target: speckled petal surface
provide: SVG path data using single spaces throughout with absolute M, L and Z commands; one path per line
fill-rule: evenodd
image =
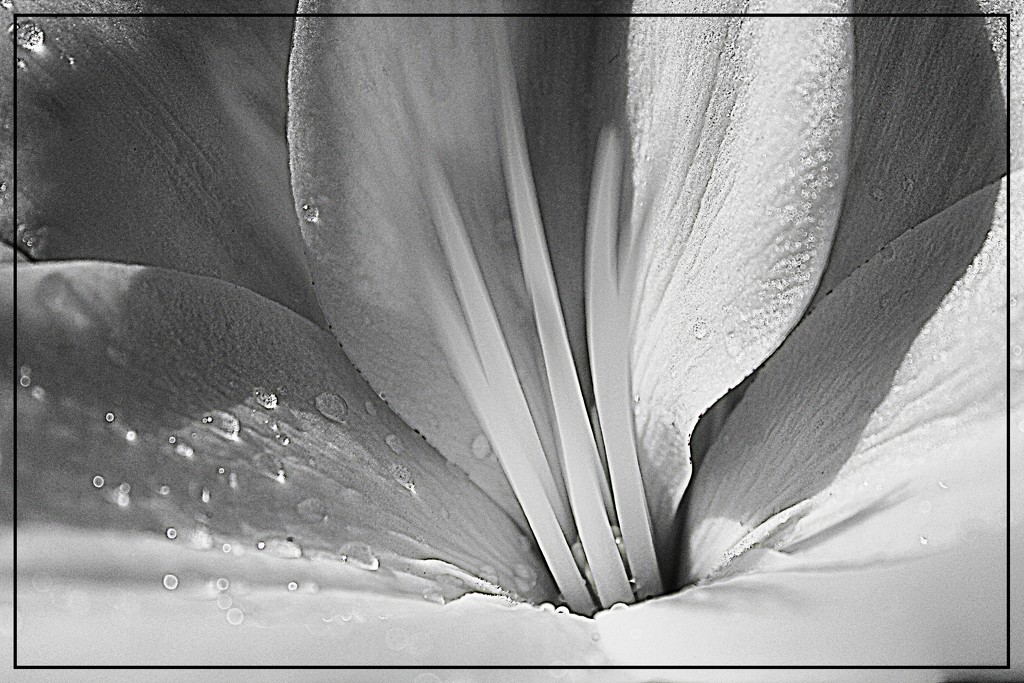
M 675 512 L 690 476 L 689 437 L 698 418 L 709 406 L 765 360 L 800 317 L 824 267 L 839 210 L 849 133 L 851 29 L 848 19 L 751 17 L 740 19 L 633 18 L 630 28 L 628 108 L 633 149 L 633 219 L 637 245 L 624 270 L 637 269 L 632 367 L 641 463 L 659 547 L 667 551 L 676 539 Z M 812 6 L 782 3 L 754 3 L 749 11 L 784 11 Z M 842 11 L 844 3 L 814 4 L 819 11 Z

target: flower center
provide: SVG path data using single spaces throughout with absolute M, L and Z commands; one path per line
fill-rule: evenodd
M 459 300 L 458 307 L 440 293 L 429 298 L 435 304 L 434 318 L 449 362 L 498 457 L 557 585 L 572 610 L 582 613 L 659 594 L 662 588 L 637 456 L 630 396 L 629 342 L 631 289 L 619 275 L 617 244 L 622 157 L 621 144 L 612 130 L 602 132 L 594 168 L 588 225 L 586 315 L 596 412 L 592 424 L 573 360 L 545 238 L 530 166 L 517 91 L 505 45 L 500 40 L 498 66 L 501 153 L 506 186 L 520 257 L 546 369 L 546 387 L 553 406 L 557 453 L 545 452 L 477 260 L 450 189 L 436 160 L 427 163 L 430 209 Z

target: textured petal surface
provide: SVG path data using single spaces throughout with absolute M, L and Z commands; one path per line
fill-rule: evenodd
M 547 451 L 554 453 L 549 400 L 540 380 L 545 374 L 512 229 L 499 149 L 494 32 L 507 32 L 524 108 L 526 131 L 558 284 L 564 291 L 571 338 L 578 348 L 582 340 L 582 259 L 587 173 L 593 139 L 586 109 L 594 22 L 579 18 L 555 19 L 387 18 L 365 17 L 299 20 L 292 60 L 290 137 L 296 204 L 306 217 L 302 230 L 309 247 L 317 291 L 333 330 L 353 362 L 396 411 L 514 515 L 520 513 L 499 465 L 488 448 L 475 448 L 482 432 L 446 361 L 431 321 L 432 298 L 439 289 L 458 304 L 433 230 L 426 167 L 435 162 L 450 187 L 474 249 Z M 349 10 L 387 9 L 393 5 L 364 3 Z M 310 1 L 301 9 L 314 11 L 334 6 Z M 423 277 L 434 279 L 437 286 L 424 287 Z M 576 364 L 586 367 L 584 355 L 577 353 Z
M 849 22 L 843 18 L 750 18 L 742 19 L 632 19 L 630 29 L 629 107 L 634 163 L 633 227 L 637 244 L 625 263 L 625 273 L 637 269 L 633 363 L 637 424 L 644 478 L 660 547 L 674 543 L 674 515 L 690 474 L 688 441 L 695 423 L 706 408 L 760 364 L 799 318 L 816 285 L 827 256 L 841 196 L 848 130 L 851 41 Z M 783 12 L 791 7 L 769 2 L 756 8 Z M 842 9 L 842 3 L 822 3 L 819 11 Z
M 280 305 L 223 281 L 147 267 L 74 262 L 19 266 L 17 304 L 17 502 L 20 529 L 31 523 L 135 532 L 171 547 L 185 546 L 231 560 L 244 567 L 264 555 L 286 564 L 343 573 L 343 585 L 396 594 L 448 598 L 466 590 L 507 591 L 543 599 L 554 594 L 540 555 L 510 518 L 388 409 L 344 357 L 332 336 Z M 40 545 L 55 554 L 39 561 L 61 562 L 59 544 Z M 68 564 L 71 573 L 86 569 Z
M 687 581 L 708 577 L 751 548 L 776 548 L 804 559 L 817 556 L 827 564 L 862 564 L 889 558 L 904 558 L 945 547 L 969 533 L 972 525 L 993 526 L 1007 515 L 1005 414 L 1007 189 L 1005 181 L 985 188 L 900 237 L 845 281 L 806 318 L 761 371 L 704 460 L 687 503 Z
M 815 302 L 897 236 L 1007 173 L 1006 101 L 998 56 L 993 50 L 983 17 L 958 17 L 861 17 L 853 20 L 855 58 L 853 74 L 854 103 L 849 175 L 841 217 L 829 263 Z M 859 12 L 924 11 L 921 3 L 859 0 L 853 6 Z M 970 0 L 952 0 L 927 4 L 927 12 L 978 12 L 978 5 Z
M 311 284 L 290 191 L 286 137 L 287 67 L 292 22 L 291 18 L 62 18 L 22 19 L 43 34 L 42 44 L 17 50 L 25 68 L 18 68 L 18 246 L 39 259 L 89 258 L 159 266 L 215 277 L 244 286 L 285 305 L 318 324 L 324 324 Z M 143 10 L 137 3 L 76 3 L 21 2 L 20 12 L 72 10 Z M 247 4 L 242 10 L 293 11 L 294 2 Z M 205 9 L 238 10 L 238 3 L 207 4 Z

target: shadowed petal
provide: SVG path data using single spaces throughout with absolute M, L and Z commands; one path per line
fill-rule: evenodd
M 982 17 L 959 17 L 860 17 L 853 20 L 856 61 L 853 76 L 854 102 L 849 179 L 830 260 L 814 303 L 897 236 L 1007 173 L 1006 100 L 998 60 Z M 853 9 L 862 12 L 921 11 L 921 4 L 858 0 Z M 978 12 L 977 4 L 970 0 L 954 0 L 927 6 L 928 12 Z
M 26 67 L 18 70 L 18 246 L 40 260 L 88 258 L 160 266 L 234 282 L 279 302 L 318 324 L 324 324 L 311 284 L 290 192 L 286 139 L 287 67 L 292 18 L 223 18 L 139 17 L 105 18 L 48 17 L 28 20 L 46 36 L 39 47 L 17 50 Z M 65 9 L 87 11 L 127 9 L 123 3 L 78 3 Z M 49 2 L 20 2 L 20 12 L 54 12 L 64 8 Z M 245 4 L 244 10 L 293 11 L 295 2 Z M 205 4 L 204 10 L 238 10 L 238 3 Z M 176 11 L 188 10 L 178 2 Z
M 845 281 L 804 320 L 760 372 L 699 468 L 687 509 L 686 579 L 690 581 L 713 575 L 751 548 L 777 548 L 810 564 L 850 565 L 915 555 L 961 541 L 972 523 L 990 527 L 1006 514 L 1004 416 L 1006 339 L 1002 332 L 1006 308 L 1007 190 L 1005 182 L 986 187 L 900 237 Z
M 624 280 L 636 275 L 633 371 L 641 461 L 659 545 L 665 547 L 675 542 L 674 514 L 690 476 L 688 440 L 700 413 L 759 365 L 800 317 L 823 269 L 839 209 L 848 134 L 850 27 L 845 18 L 635 19 L 631 23 L 629 105 L 634 162 L 633 252 L 624 259 Z M 765 11 L 783 11 L 789 6 L 767 3 Z M 822 11 L 842 9 L 842 3 L 820 5 Z
M 435 591 L 448 598 L 461 590 L 510 591 L 543 599 L 552 595 L 550 580 L 536 550 L 515 524 L 459 471 L 448 464 L 379 400 L 341 353 L 333 337 L 292 312 L 245 289 L 218 280 L 147 267 L 75 262 L 19 267 L 17 305 L 18 430 L 17 491 L 20 530 L 30 523 L 145 533 L 149 538 L 219 554 L 227 542 L 243 568 L 255 554 L 297 559 L 320 566 L 343 566 L 337 584 L 393 593 Z
M 582 338 L 582 252 L 591 133 L 582 114 L 595 23 L 582 18 L 548 19 L 398 18 L 366 17 L 298 20 L 291 70 L 291 139 L 296 203 L 306 217 L 302 230 L 309 246 L 317 291 L 334 333 L 358 368 L 396 411 L 512 514 L 521 514 L 497 461 L 487 447 L 477 448 L 482 432 L 448 365 L 432 319 L 438 292 L 459 306 L 436 236 L 428 171 L 445 178 L 467 231 L 547 453 L 556 453 L 542 357 L 512 229 L 499 146 L 495 33 L 507 31 L 516 74 L 520 74 L 528 140 L 537 169 L 536 178 L 560 287 L 566 286 L 570 336 L 578 344 Z M 334 6 L 310 1 L 301 7 L 312 12 Z M 368 2 L 348 8 L 369 11 L 379 6 Z

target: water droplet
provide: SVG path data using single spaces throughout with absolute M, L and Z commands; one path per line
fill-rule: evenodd
M 265 546 L 268 552 L 273 555 L 285 559 L 297 559 L 302 557 L 302 547 L 290 539 L 271 539 Z
M 375 571 L 379 569 L 379 560 L 373 552 L 371 548 L 368 544 L 360 542 L 350 542 L 345 544 L 339 549 L 342 559 L 349 564 L 361 569 L 369 571 Z
M 928 538 L 923 536 L 920 536 L 919 540 L 921 545 L 927 545 L 929 542 Z
M 725 342 L 726 351 L 730 357 L 736 358 L 742 353 L 742 344 L 738 334 L 734 331 L 731 331 L 726 335 Z
M 345 400 L 340 396 L 336 394 L 328 392 L 323 392 L 316 397 L 315 402 L 317 409 L 324 417 L 335 422 L 344 423 L 344 418 L 348 411 L 348 406 Z
M 217 473 L 223 475 L 226 471 L 224 467 L 223 466 L 219 466 L 217 469 Z
M 45 35 L 43 30 L 38 25 L 31 21 L 25 21 L 17 24 L 16 37 L 17 43 L 20 48 L 32 50 L 37 50 L 42 47 L 45 39 Z
M 216 604 L 219 609 L 225 610 L 231 607 L 233 601 L 230 596 L 222 593 L 217 596 L 216 600 Z
M 304 500 L 297 505 L 297 510 L 299 515 L 303 520 L 314 523 L 323 521 L 327 516 L 327 510 L 325 504 L 319 498 L 309 498 Z
M 555 614 L 566 615 L 571 613 L 568 607 L 564 605 L 560 605 L 555 608 Z
M 261 540 L 256 543 L 256 546 L 258 550 L 263 550 L 267 547 L 265 542 Z
M 400 437 L 394 434 L 390 434 L 385 437 L 385 444 L 396 454 L 402 454 L 404 451 L 404 446 Z
M 107 423 L 111 423 L 115 420 L 115 416 L 113 412 L 107 412 L 105 416 L 105 420 Z
M 612 605 L 611 604 L 610 611 L 622 611 L 627 609 L 629 607 L 624 603 L 619 602 Z
M 103 477 L 99 475 L 97 475 L 92 478 L 92 483 L 95 488 L 103 488 L 105 481 Z
M 276 409 L 278 403 L 278 399 L 276 395 L 262 387 L 256 387 L 253 391 L 254 398 L 259 405 L 266 409 L 271 410 Z
M 178 586 L 179 581 L 177 577 L 173 574 L 166 574 L 163 578 L 162 582 L 164 587 L 169 590 L 175 590 Z
M 168 539 L 174 540 L 177 536 L 177 530 L 173 527 L 168 527 L 165 532 Z
M 229 581 L 226 577 L 221 577 L 216 580 L 216 588 L 220 591 L 226 591 L 229 587 Z
M 125 435 L 125 439 L 130 442 L 134 442 L 137 437 L 137 433 L 133 430 L 127 430 Z
M 699 317 L 693 325 L 693 334 L 696 340 L 703 340 L 708 334 L 709 330 L 707 322 Z
M 175 444 L 174 453 L 179 456 L 188 459 L 192 459 L 194 455 L 194 451 L 193 448 L 183 442 Z
M 115 497 L 115 501 L 118 506 L 124 508 L 128 507 L 130 504 L 130 484 L 123 482 L 118 487 Z
M 377 412 L 376 406 L 374 405 L 372 401 L 366 401 L 364 404 L 364 408 L 366 412 L 369 416 L 376 416 Z
M 404 465 L 399 463 L 391 464 L 391 471 L 392 475 L 396 481 L 410 492 L 415 493 L 415 482 L 409 469 Z
M 222 546 L 222 551 L 225 553 L 230 553 L 232 550 L 232 545 L 229 543 L 224 543 Z
M 231 439 L 236 439 L 240 431 L 240 424 L 238 419 L 233 414 L 221 411 L 215 411 L 206 415 L 203 419 L 203 423 L 209 425 L 216 432 L 222 436 Z
M 942 481 L 938 481 L 938 486 L 944 490 L 949 488 L 948 484 Z
M 226 618 L 229 624 L 236 626 L 241 624 L 244 619 L 244 614 L 239 608 L 230 608 L 226 614 Z
M 158 493 L 163 496 L 169 495 L 170 491 L 170 487 L 166 485 L 161 485 L 158 490 Z
M 287 588 L 289 591 L 293 591 L 297 590 L 298 586 L 297 582 L 293 581 L 292 581 L 287 584 Z
M 19 381 L 20 385 L 24 388 L 28 388 L 31 384 L 31 378 L 27 375 L 22 375 Z
M 176 436 L 172 435 L 171 434 L 168 438 L 168 443 L 174 445 L 177 441 Z
M 302 205 L 301 208 L 302 218 L 308 223 L 316 223 L 319 221 L 320 213 L 319 208 L 314 205 L 306 203 Z
M 474 456 L 479 459 L 486 459 L 491 453 L 491 448 L 490 443 L 485 434 L 481 433 L 474 438 L 471 444 L 471 449 Z

